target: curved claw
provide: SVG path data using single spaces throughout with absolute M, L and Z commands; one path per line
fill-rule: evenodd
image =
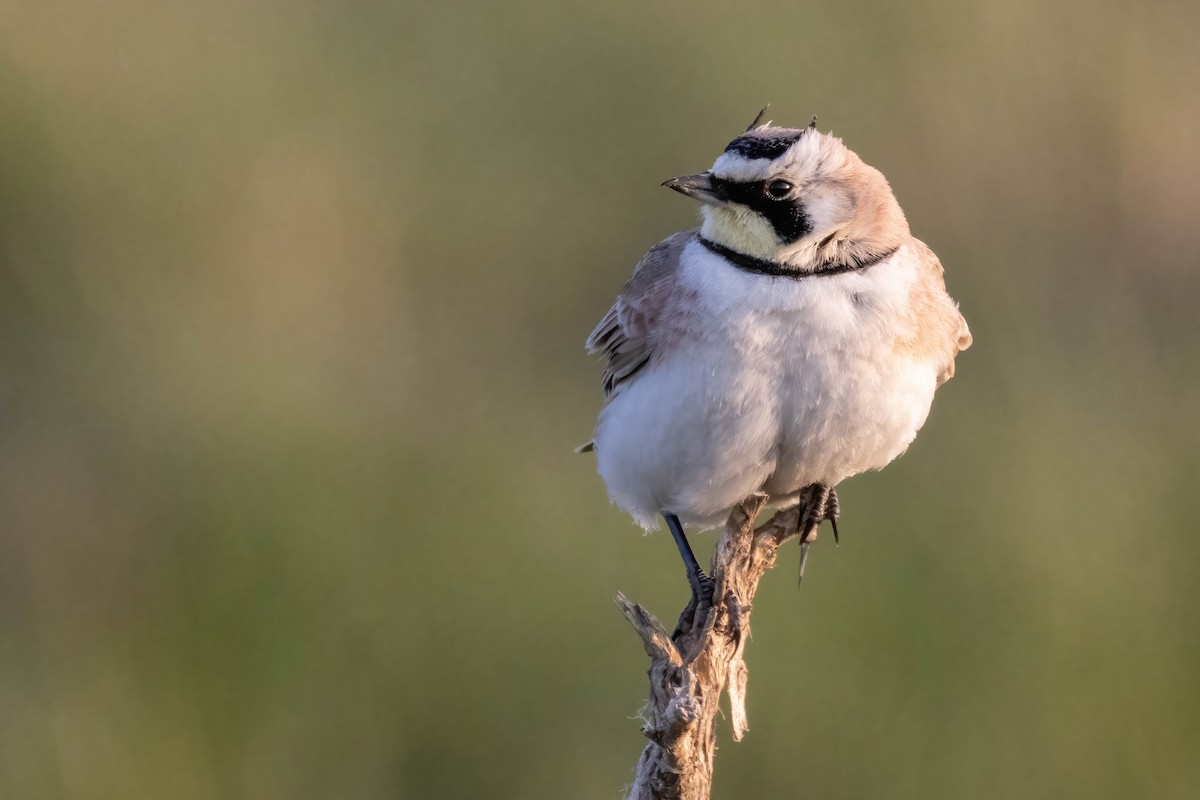
M 825 506 L 824 513 L 824 519 L 830 521 L 835 541 L 835 544 L 840 544 L 839 532 L 837 523 L 840 516 L 840 502 L 835 488 L 830 487 Z
M 797 585 L 798 589 L 803 580 L 806 562 L 807 561 L 810 544 L 806 542 L 802 542 L 800 546 L 801 555 L 800 556 Z

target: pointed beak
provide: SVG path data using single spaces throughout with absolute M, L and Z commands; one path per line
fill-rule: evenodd
M 708 172 L 673 178 L 663 182 L 662 186 L 671 189 L 708 205 L 717 206 L 725 204 L 726 200 L 719 189 L 714 183 L 712 174 Z

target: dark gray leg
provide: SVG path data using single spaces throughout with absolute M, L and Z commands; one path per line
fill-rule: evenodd
M 675 514 L 664 514 L 664 518 L 685 564 L 686 574 L 694 599 L 700 600 L 707 599 L 710 603 L 714 586 L 713 581 L 702 570 L 688 542 L 681 523 Z
M 676 628 L 672 635 L 673 640 L 692 629 L 694 620 L 704 620 L 712 605 L 715 583 L 701 568 L 688 542 L 681 523 L 675 514 L 664 514 L 664 518 L 685 564 L 686 573 L 691 592 L 691 599 L 681 615 Z

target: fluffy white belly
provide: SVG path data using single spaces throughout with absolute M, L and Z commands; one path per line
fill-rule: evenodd
M 655 527 L 662 512 L 677 513 L 686 523 L 721 525 L 732 506 L 759 489 L 780 500 L 813 482 L 833 485 L 854 474 L 886 465 L 909 445 L 927 416 L 936 385 L 935 367 L 895 351 L 894 299 L 906 296 L 912 270 L 902 261 L 869 272 L 803 280 L 771 279 L 742 273 L 700 251 L 684 269 L 692 283 L 693 323 L 668 352 L 656 351 L 644 371 L 617 392 L 600 415 L 595 438 L 599 470 L 614 501 L 645 527 Z

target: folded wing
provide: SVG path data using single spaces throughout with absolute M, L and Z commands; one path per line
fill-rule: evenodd
M 697 235 L 694 229 L 674 234 L 656 245 L 641 259 L 615 303 L 587 339 L 586 346 L 590 353 L 603 353 L 607 359 L 603 377 L 603 388 L 607 400 L 652 361 L 655 346 L 662 328 L 662 313 L 673 296 L 678 278 L 682 249 Z
M 936 360 L 939 366 L 938 381 L 939 386 L 954 376 L 955 369 L 955 359 L 958 353 L 969 348 L 972 343 L 972 336 L 967 324 L 956 303 L 946 292 L 943 267 L 935 254 L 919 240 L 913 240 L 918 248 L 922 268 L 911 307 L 917 315 L 916 326 L 919 330 L 918 337 Z

